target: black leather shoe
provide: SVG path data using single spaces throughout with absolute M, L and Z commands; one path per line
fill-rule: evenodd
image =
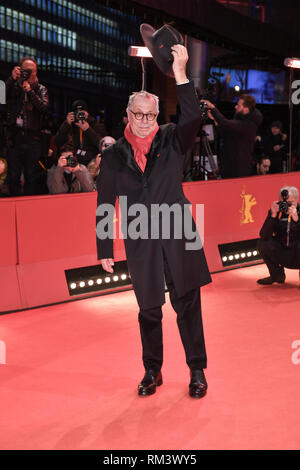
M 201 368 L 200 370 L 195 370 L 191 371 L 191 380 L 189 386 L 189 395 L 194 398 L 202 398 L 206 393 L 208 388 L 204 372 Z
M 145 396 L 151 395 L 155 393 L 156 391 L 156 386 L 158 386 L 162 385 L 163 381 L 162 380 L 162 375 L 160 371 L 156 372 L 152 370 L 146 370 L 144 378 L 138 386 L 138 395 Z
M 257 283 L 261 285 L 270 285 L 276 282 L 281 284 L 285 282 L 285 275 L 281 275 L 283 276 L 275 277 L 277 278 L 268 277 L 257 280 Z

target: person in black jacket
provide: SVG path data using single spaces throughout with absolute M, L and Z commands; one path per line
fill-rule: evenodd
M 287 135 L 282 132 L 282 123 L 279 121 L 275 121 L 270 125 L 270 130 L 264 138 L 262 142 L 263 150 L 264 154 L 269 156 L 271 162 L 270 173 L 283 173 L 283 162 L 287 160 L 288 145 L 287 144 Z
M 158 97 L 143 91 L 135 93 L 129 98 L 127 113 L 129 122 L 125 129 L 124 137 L 103 152 L 97 184 L 98 196 L 97 223 L 97 238 L 98 256 L 104 270 L 112 273 L 114 263 L 113 240 L 106 231 L 106 227 L 113 223 L 113 209 L 118 196 L 122 215 L 124 238 L 128 267 L 140 311 L 139 320 L 143 351 L 143 362 L 145 369 L 145 375 L 138 387 L 138 394 L 144 396 L 155 394 L 156 386 L 162 384 L 161 368 L 163 359 L 162 324 L 162 306 L 165 302 L 165 280 L 169 290 L 171 303 L 177 314 L 177 321 L 191 376 L 189 387 L 190 396 L 201 399 L 206 393 L 207 385 L 204 373 L 207 363 L 201 311 L 200 286 L 208 284 L 211 280 L 203 248 L 201 243 L 190 247 L 188 242 L 187 225 L 194 223 L 189 209 L 189 201 L 185 198 L 181 184 L 184 155 L 194 142 L 201 122 L 201 114 L 194 86 L 186 77 L 187 50 L 183 45 L 177 44 L 171 47 L 174 59 L 173 68 L 181 110 L 177 125 L 171 123 L 161 126 L 157 124 L 158 108 Z M 121 201 L 121 197 L 127 201 L 129 212 L 140 205 L 146 212 L 146 219 L 140 224 L 142 232 L 139 236 L 131 235 L 132 218 Z M 160 216 L 152 213 L 159 205 L 162 211 L 161 216 L 175 206 L 180 214 L 184 212 L 189 222 L 187 224 L 174 215 L 169 222 L 169 236 L 164 236 Z M 106 219 L 107 207 L 112 208 L 109 212 L 109 220 Z M 177 229 L 181 229 L 181 236 L 176 235 Z
M 99 153 L 99 143 L 101 138 L 105 136 L 102 135 L 102 128 L 88 112 L 86 102 L 83 100 L 75 100 L 72 105 L 72 110 L 67 115 L 65 120 L 60 127 L 54 138 L 54 144 L 61 152 L 62 147 L 67 143 L 73 146 L 73 151 L 80 163 L 86 165 Z
M 300 211 L 300 205 L 298 202 L 298 188 L 290 186 L 286 186 L 280 189 L 279 197 L 279 201 L 274 201 L 270 209 L 260 232 L 260 239 L 258 243 L 258 249 L 268 268 L 270 276 L 256 281 L 262 285 L 269 285 L 275 283 L 284 283 L 285 279 L 284 267 L 291 268 L 300 268 L 300 223 L 299 219 Z
M 255 108 L 255 99 L 250 95 L 241 95 L 235 107 L 236 112 L 233 120 L 226 119 L 220 111 L 216 108 L 214 104 L 206 100 L 201 100 L 206 104 L 209 109 L 209 117 L 213 118 L 218 127 L 223 142 L 220 156 L 221 168 L 221 174 L 222 178 L 229 178 L 250 176 L 252 171 L 252 157 L 256 134 L 256 130 L 262 121 L 262 115 L 259 110 Z
M 7 139 L 8 151 L 8 172 L 10 191 L 11 196 L 19 196 L 22 194 L 21 183 L 21 173 L 24 172 L 24 195 L 32 195 L 37 193 L 37 185 L 38 163 L 41 153 L 41 137 L 40 133 L 44 115 L 45 115 L 49 107 L 48 94 L 46 87 L 40 84 L 37 77 L 37 65 L 35 59 L 26 57 L 21 60 L 19 66 L 15 66 L 6 84 L 7 102 L 7 131 L 8 135 Z

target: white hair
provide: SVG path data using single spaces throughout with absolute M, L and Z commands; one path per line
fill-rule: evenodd
M 281 196 L 281 194 L 283 190 L 287 190 L 290 195 L 291 193 L 294 197 L 296 201 L 298 201 L 299 193 L 298 189 L 296 187 L 292 186 L 285 186 L 281 188 L 279 194 L 279 199 Z
M 129 98 L 127 107 L 130 108 L 135 98 L 139 97 L 152 98 L 155 102 L 157 114 L 159 111 L 159 97 L 146 91 L 142 90 L 142 91 L 132 93 Z

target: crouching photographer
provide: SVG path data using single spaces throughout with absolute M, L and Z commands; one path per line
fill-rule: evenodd
M 50 194 L 89 192 L 93 191 L 94 185 L 92 178 L 87 168 L 83 165 L 79 163 L 77 157 L 70 151 L 67 150 L 62 152 L 58 160 L 57 165 L 53 165 L 48 171 L 47 178 L 47 183 Z
M 72 105 L 72 110 L 67 115 L 65 120 L 60 127 L 54 138 L 54 144 L 60 151 L 66 143 L 72 144 L 79 163 L 86 165 L 98 154 L 99 142 L 102 136 L 102 128 L 88 112 L 86 102 L 82 100 L 76 100 Z
M 297 187 L 287 186 L 280 190 L 278 201 L 274 201 L 269 211 L 266 219 L 260 232 L 260 239 L 258 243 L 258 249 L 262 257 L 268 268 L 270 276 L 256 281 L 262 285 L 270 285 L 276 282 L 281 283 L 285 283 L 285 276 L 284 267 L 292 269 L 300 269 L 300 205 L 298 202 L 299 193 Z

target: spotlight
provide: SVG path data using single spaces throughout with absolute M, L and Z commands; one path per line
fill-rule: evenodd
M 300 68 L 300 59 L 298 58 L 285 58 L 284 61 L 284 65 L 291 68 Z
M 83 267 L 67 270 L 65 272 L 68 289 L 70 296 L 81 296 L 85 294 L 93 294 L 91 293 L 100 294 L 118 292 L 132 288 L 131 280 L 128 272 L 127 261 L 120 261 L 115 263 L 114 272 L 111 276 L 103 270 L 99 264 L 91 266 Z
M 129 46 L 128 51 L 129 56 L 142 57 L 152 58 L 152 55 L 150 51 L 147 47 L 141 46 Z
M 240 90 L 240 86 L 239 85 L 235 85 L 234 89 L 235 89 L 236 92 L 239 92 Z
M 259 239 L 250 239 L 241 241 L 228 243 L 224 244 L 220 244 L 218 247 L 223 266 L 226 267 L 241 265 L 248 263 L 248 264 L 252 264 L 262 259 L 257 249 L 257 243 Z

